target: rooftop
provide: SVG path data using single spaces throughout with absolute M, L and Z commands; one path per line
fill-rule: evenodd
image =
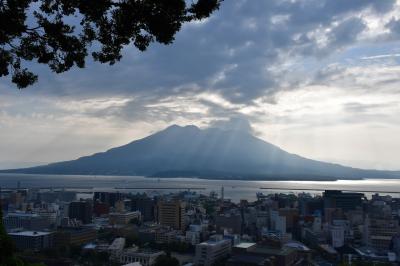
M 5 218 L 8 217 L 41 217 L 38 214 L 34 213 L 18 212 L 11 212 L 7 214 Z
M 238 244 L 233 247 L 238 248 L 246 249 L 255 245 L 257 244 L 253 242 L 244 242 L 239 244 Z
M 251 250 L 252 253 L 266 254 L 269 255 L 280 255 L 285 256 L 295 251 L 295 249 L 287 247 L 278 248 L 270 247 L 272 246 L 260 245 L 256 245 L 254 249 Z
M 49 235 L 53 232 L 48 232 L 32 231 L 23 231 L 19 232 L 9 233 L 9 235 L 14 236 L 40 236 Z

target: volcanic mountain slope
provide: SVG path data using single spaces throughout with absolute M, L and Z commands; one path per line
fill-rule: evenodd
M 192 177 L 228 179 L 255 179 L 264 180 L 273 179 L 277 180 L 284 179 L 309 180 L 355 179 L 362 178 L 395 178 L 400 177 L 400 172 L 392 171 L 363 170 L 304 158 L 300 156 L 286 152 L 278 147 L 255 137 L 248 132 L 237 130 L 224 130 L 216 128 L 211 128 L 202 130 L 194 126 L 182 126 L 173 125 L 159 132 L 144 138 L 119 147 L 74 160 L 21 169 L 2 170 L 1 172 L 47 174 L 118 175 L 139 175 L 165 177 Z

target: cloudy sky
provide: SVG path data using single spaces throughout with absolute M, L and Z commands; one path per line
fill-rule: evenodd
M 340 163 L 356 167 L 400 170 L 400 2 L 388 0 L 225 0 L 220 10 L 207 20 L 186 25 L 177 35 L 173 45 L 165 46 L 154 44 L 144 54 L 131 47 L 126 47 L 123 60 L 112 67 L 90 62 L 84 70 L 76 69 L 60 75 L 53 74 L 44 66 L 32 66 L 40 75 L 38 84 L 19 92 L 8 79 L 0 78 L 0 168 L 9 168 L 72 159 L 123 144 L 152 133 L 172 124 L 193 124 L 203 128 L 213 125 L 226 126 L 250 123 L 253 134 L 288 151 L 310 158 Z

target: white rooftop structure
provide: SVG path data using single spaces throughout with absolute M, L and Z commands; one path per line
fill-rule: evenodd
M 52 233 L 50 232 L 33 231 L 22 231 L 18 232 L 8 233 L 9 235 L 20 236 L 42 236 L 49 235 Z
M 114 250 L 122 250 L 124 248 L 125 244 L 125 238 L 123 238 L 119 237 L 121 238 L 116 238 L 109 247 L 108 249 L 111 251 Z
M 40 217 L 40 215 L 36 213 L 21 212 L 17 211 L 19 212 L 13 212 L 7 213 L 6 218 L 7 216 L 12 217 Z
M 234 246 L 236 248 L 241 248 L 246 249 L 251 247 L 257 244 L 253 242 L 243 242 L 241 243 L 240 243 Z
M 143 265 L 139 262 L 133 262 L 135 263 L 131 263 L 123 265 L 121 266 L 141 266 Z

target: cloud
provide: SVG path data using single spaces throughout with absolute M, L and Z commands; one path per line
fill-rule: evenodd
M 399 53 L 396 53 L 392 54 L 385 54 L 369 56 L 362 57 L 359 59 L 364 60 L 369 60 L 384 59 L 398 57 L 400 57 L 400 54 Z
M 219 12 L 204 22 L 186 25 L 176 37 L 176 42 L 172 46 L 153 45 L 143 54 L 130 47 L 126 47 L 123 60 L 113 67 L 102 65 L 89 61 L 85 70 L 76 70 L 60 75 L 52 74 L 44 67 L 34 67 L 41 74 L 40 81 L 35 87 L 28 89 L 47 95 L 59 97 L 64 96 L 79 98 L 103 95 L 152 95 L 159 98 L 184 92 L 196 93 L 200 90 L 212 90 L 228 100 L 237 103 L 247 103 L 267 93 L 273 93 L 281 89 L 281 81 L 287 78 L 285 71 L 278 73 L 271 71 L 272 66 L 285 64 L 288 53 L 292 56 L 325 56 L 357 42 L 357 38 L 366 28 L 363 18 L 354 15 L 366 10 L 379 17 L 392 10 L 395 1 L 390 0 L 376 1 L 309 1 L 241 1 L 224 1 Z
M 39 83 L 27 90 L 17 91 L 7 79 L 2 79 L 0 85 L 0 151 L 0 161 L 10 156 L 7 160 L 32 162 L 28 157 L 40 149 L 41 161 L 73 158 L 124 143 L 158 130 L 172 123 L 197 125 L 203 127 L 216 126 L 228 128 L 238 127 L 261 136 L 300 154 L 322 156 L 306 147 L 313 140 L 323 147 L 320 134 L 335 135 L 324 131 L 338 132 L 338 136 L 345 132 L 343 126 L 355 125 L 352 132 L 359 132 L 371 127 L 391 127 L 392 132 L 397 132 L 393 125 L 399 122 L 393 114 L 400 114 L 395 100 L 400 94 L 398 50 L 400 28 L 399 5 L 393 0 L 296 0 L 237 0 L 223 2 L 220 10 L 204 22 L 185 25 L 177 35 L 174 44 L 167 46 L 155 44 L 142 54 L 130 46 L 125 47 L 123 60 L 114 66 L 102 65 L 89 60 L 86 69 L 77 69 L 58 75 L 50 72 L 47 67 L 30 64 L 40 75 Z M 386 139 L 390 139 L 393 134 L 386 130 L 381 130 Z M 334 145 L 340 146 L 340 140 L 329 140 Z M 63 149 L 67 151 L 57 157 L 57 152 Z M 337 149 L 333 154 L 340 157 Z M 24 139 L 34 143 L 28 145 Z
M 236 117 L 231 117 L 227 119 L 219 120 L 214 120 L 210 122 L 209 127 L 212 128 L 217 128 L 230 131 L 240 131 L 250 133 L 254 133 L 250 123 L 249 122 L 246 118 L 238 116 L 234 116 Z

